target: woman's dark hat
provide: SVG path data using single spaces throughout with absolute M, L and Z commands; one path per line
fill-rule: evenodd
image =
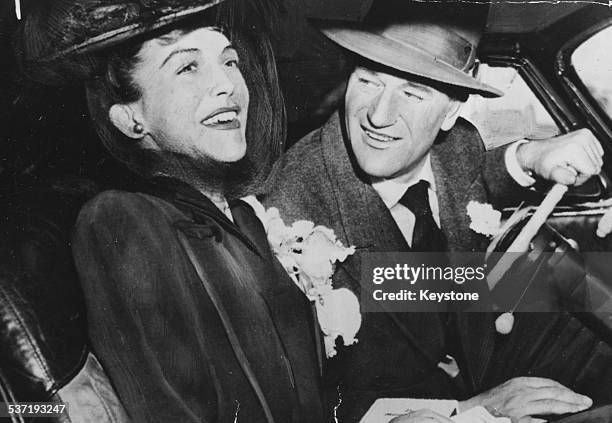
M 26 19 L 24 31 L 32 33 L 29 39 L 29 59 L 41 61 L 55 60 L 76 53 L 86 53 L 113 45 L 138 35 L 155 30 L 206 10 L 223 2 L 224 0 L 58 0 L 39 0 L 43 4 Z
M 377 2 L 387 7 L 381 13 L 380 8 L 362 23 L 330 22 L 319 21 L 318 26 L 326 36 L 344 48 L 371 61 L 403 72 L 465 89 L 469 92 L 480 94 L 487 97 L 498 97 L 503 95 L 502 91 L 476 80 L 470 73 L 475 63 L 477 47 L 481 37 L 484 24 L 482 10 L 479 17 L 465 16 L 466 10 L 456 6 L 451 9 L 445 5 L 426 4 L 420 5 L 409 5 L 409 1 L 404 0 L 404 7 L 395 8 L 390 2 Z
M 17 53 L 25 71 L 36 79 L 45 79 L 51 83 L 61 79 L 70 77 L 79 80 L 84 78 L 93 59 L 89 54 L 115 45 L 140 35 L 146 34 L 208 10 L 226 0 L 34 0 L 25 11 L 26 15 L 16 40 Z

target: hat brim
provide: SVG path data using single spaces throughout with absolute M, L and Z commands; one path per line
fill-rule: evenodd
M 226 0 L 208 0 L 208 3 L 197 6 L 187 6 L 183 9 L 173 8 L 165 13 L 161 12 L 159 17 L 154 22 L 142 23 L 135 23 L 124 26 L 88 39 L 81 43 L 59 51 L 54 54 L 36 61 L 52 61 L 64 58 L 71 55 L 88 53 L 102 49 L 122 42 L 134 37 L 163 28 L 165 26 L 170 25 L 181 20 L 205 11 L 225 1 Z
M 327 26 L 319 23 L 319 29 L 330 39 L 342 47 L 367 59 L 399 71 L 447 84 L 464 88 L 468 91 L 487 97 L 498 97 L 503 96 L 503 92 L 479 81 L 468 74 L 438 59 L 434 56 L 416 47 L 401 43 L 377 34 L 350 27 Z

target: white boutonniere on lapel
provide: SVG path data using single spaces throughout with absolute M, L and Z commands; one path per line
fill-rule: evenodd
M 253 196 L 243 198 L 253 209 L 265 228 L 270 247 L 291 278 L 304 293 L 315 305 L 319 324 L 323 333 L 327 358 L 336 356 L 335 341 L 338 336 L 342 336 L 344 345 L 351 345 L 357 342 L 356 336 L 361 324 L 361 317 L 358 300 L 353 292 L 345 288 L 334 289 L 332 285 L 332 278 L 336 264 L 342 262 L 355 251 L 355 247 L 346 247 L 337 239 L 333 230 L 306 220 L 295 221 L 291 226 L 285 225 L 277 208 L 267 209 Z
M 477 233 L 482 234 L 488 237 L 493 237 L 501 233 L 500 232 L 502 227 L 501 221 L 502 213 L 499 211 L 494 209 L 490 204 L 482 203 L 475 201 L 470 201 L 467 206 L 467 213 L 470 219 L 470 229 Z

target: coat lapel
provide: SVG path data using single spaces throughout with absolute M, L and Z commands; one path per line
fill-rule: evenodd
M 442 134 L 432 152 L 432 167 L 435 175 L 440 211 L 441 226 L 448 237 L 450 252 L 483 252 L 489 240 L 469 229 L 470 222 L 467 213 L 467 203 L 472 200 L 484 203 L 488 201 L 481 172 L 483 157 L 482 142 L 477 130 L 461 118 L 450 132 Z M 465 356 L 470 372 L 469 376 L 474 387 L 478 387 L 490 358 L 494 347 L 494 322 L 492 313 L 471 313 L 458 313 L 457 328 Z M 465 157 L 465 160 L 457 160 L 458 157 Z
M 481 251 L 486 244 L 486 239 L 469 228 L 470 222 L 467 213 L 467 205 L 470 200 L 478 201 L 483 203 L 487 201 L 481 176 L 481 169 L 483 157 L 481 140 L 477 130 L 464 120 L 459 119 L 451 131 L 440 134 L 432 151 L 432 168 L 434 173 L 440 210 L 441 227 L 447 236 L 450 252 L 460 252 Z
M 269 420 L 271 419 L 270 405 L 252 369 L 253 364 L 249 357 L 248 351 L 243 350 L 240 340 L 236 335 L 233 320 L 222 298 L 217 291 L 203 263 L 206 259 L 201 257 L 199 244 L 204 239 L 216 236 L 216 223 L 233 235 L 256 255 L 249 263 L 253 266 L 252 287 L 266 305 L 266 309 L 276 331 L 277 339 L 285 353 L 283 360 L 291 377 L 293 386 L 300 398 L 300 404 L 315 413 L 322 409 L 318 392 L 319 363 L 315 347 L 314 319 L 304 319 L 310 313 L 309 304 L 303 295 L 288 277 L 272 255 L 263 226 L 248 204 L 238 200 L 231 202 L 230 206 L 234 221 L 233 223 L 211 202 L 195 190 L 183 187 L 178 190 L 174 186 L 172 202 L 188 215 L 193 216 L 194 221 L 181 221 L 176 224 L 179 234 L 179 239 L 220 317 L 231 344 Z M 206 224 L 212 218 L 215 224 Z M 302 336 L 295 335 L 301 332 Z
M 157 177 L 150 180 L 143 190 L 143 191 L 165 199 L 173 204 L 187 215 L 193 219 L 193 226 L 196 233 L 201 230 L 200 221 L 210 219 L 214 221 L 224 229 L 242 241 L 251 250 L 262 257 L 266 257 L 260 247 L 247 236 L 232 222 L 204 195 L 185 183 L 176 179 L 167 177 Z M 183 226 L 183 230 L 187 230 L 190 226 L 189 222 L 184 222 Z M 220 236 L 220 234 L 212 234 L 215 236 Z
M 311 305 L 304 295 L 289 277 L 269 248 L 265 247 L 268 243 L 266 232 L 250 206 L 243 201 L 237 200 L 230 204 L 233 217 L 236 224 L 240 229 L 260 251 L 261 255 L 269 264 L 268 268 L 272 273 L 258 281 L 259 290 L 268 308 L 285 350 L 289 358 L 287 365 L 297 381 L 296 388 L 303 399 L 308 398 L 310 402 L 319 400 L 317 393 L 319 389 L 319 376 L 322 370 L 322 356 L 318 353 L 321 342 L 318 325 L 312 312 Z M 309 403 L 311 413 L 321 409 L 321 404 Z M 296 332 L 303 336 L 295 336 Z
M 349 156 L 344 142 L 346 138 L 342 132 L 339 115 L 335 114 L 332 118 L 322 129 L 321 138 L 324 161 L 332 182 L 332 197 L 336 199 L 338 213 L 347 242 L 364 251 L 407 251 L 409 247 L 400 232 L 388 209 L 357 166 L 353 164 Z
M 219 314 L 230 342 L 270 422 L 272 421 L 270 406 L 253 372 L 248 352 L 243 349 L 227 306 L 211 280 L 215 278 L 214 273 L 207 277 L 208 267 L 203 265 L 209 257 L 202 257 L 202 241 L 215 237 L 219 243 L 224 236 L 232 235 L 255 255 L 244 254 L 243 259 L 248 259 L 254 273 L 249 274 L 253 289 L 265 304 L 266 310 L 276 331 L 277 339 L 285 352 L 284 361 L 299 399 L 300 405 L 315 416 L 312 421 L 323 420 L 319 412 L 323 409 L 319 393 L 319 361 L 314 346 L 316 341 L 315 320 L 305 318 L 312 315 L 309 302 L 288 277 L 270 250 L 264 228 L 249 205 L 240 200 L 229 202 L 234 222 L 228 219 L 208 198 L 186 184 L 171 178 L 154 178 L 144 190 L 169 201 L 182 211 L 189 219 L 175 223 L 182 246 Z
M 239 228 L 241 233 L 246 237 L 257 250 L 260 256 L 268 260 L 272 260 L 272 254 L 265 231 L 261 223 L 258 219 L 249 205 L 241 200 L 235 200 L 229 203 L 235 225 Z
M 388 252 L 409 251 L 408 245 L 387 207 L 356 165 L 352 163 L 344 143 L 347 138 L 343 134 L 339 115 L 336 113 L 321 130 L 321 146 L 326 169 L 329 173 L 333 192 L 332 197 L 336 200 L 337 213 L 341 221 L 341 229 L 347 244 L 356 246 L 357 252 L 342 265 L 342 269 L 352 281 L 352 285 L 360 289 L 360 252 Z M 426 357 L 435 365 L 440 361 L 439 347 L 443 342 L 443 326 L 437 314 L 427 313 L 393 313 L 383 307 L 386 314 L 397 326 L 400 332 Z
M 244 350 L 235 329 L 230 316 L 225 307 L 221 297 L 217 292 L 213 283 L 210 283 L 210 278 L 202 264 L 196 248 L 194 248 L 190 239 L 194 234 L 179 226 L 177 234 L 178 238 L 202 285 L 217 312 L 234 353 L 259 402 L 268 423 L 274 423 L 274 418 L 268 401 L 259 383 L 247 354 Z
M 260 402 L 269 422 L 273 422 L 269 404 L 252 369 L 252 365 L 247 351 L 243 350 L 242 344 L 235 332 L 236 328 L 222 296 L 212 282 L 217 276 L 208 273 L 208 267 L 204 265 L 207 258 L 201 255 L 203 241 L 215 237 L 220 244 L 223 236 L 232 235 L 256 256 L 250 265 L 257 269 L 258 275 L 252 275 L 252 287 L 264 302 L 275 328 L 279 322 L 277 308 L 269 301 L 279 297 L 273 266 L 265 235 L 258 234 L 257 229 L 262 225 L 251 211 L 252 217 L 248 215 L 246 203 L 238 202 L 231 208 L 235 223 L 229 220 L 207 197 L 183 182 L 170 178 L 154 178 L 145 190 L 171 202 L 190 219 L 174 223 L 177 229 L 179 240 L 216 310 L 223 324 L 226 334 L 243 370 Z M 284 333 L 277 332 L 277 340 L 284 347 Z M 293 374 L 293 368 L 288 370 Z M 262 271 L 269 274 L 262 275 Z

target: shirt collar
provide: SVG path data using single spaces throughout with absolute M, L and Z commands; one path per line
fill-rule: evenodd
M 163 175 L 157 175 L 143 181 L 144 185 L 141 190 L 165 199 L 176 204 L 177 202 L 201 209 L 207 210 L 214 215 L 213 211 L 218 210 L 231 221 L 233 221 L 232 214 L 226 199 L 222 196 L 204 191 L 200 191 L 179 179 Z
M 205 191 L 201 191 L 202 194 L 209 198 L 214 205 L 231 221 L 233 222 L 233 217 L 228 203 L 224 196 L 214 193 L 210 193 Z
M 392 179 L 383 179 L 373 182 L 372 186 L 385 204 L 388 209 L 390 209 L 396 205 L 409 187 L 416 184 L 421 180 L 426 180 L 429 184 L 429 189 L 435 192 L 436 188 L 433 171 L 431 164 L 431 157 L 429 153 L 425 159 L 424 165 L 418 173 L 406 179 L 403 175 Z

